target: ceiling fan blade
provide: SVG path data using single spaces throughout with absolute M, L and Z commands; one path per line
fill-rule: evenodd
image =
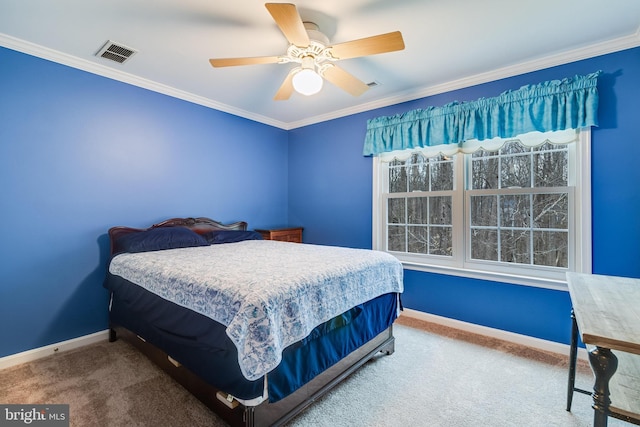
M 310 41 L 302 20 L 294 4 L 284 3 L 266 3 L 265 5 L 280 29 L 288 41 L 292 44 L 301 47 L 306 47 L 309 45 Z
M 277 101 L 282 100 L 288 100 L 293 93 L 294 89 L 292 81 L 294 72 L 292 71 L 287 74 L 285 79 L 280 87 L 276 93 L 273 99 Z
M 329 64 L 323 71 L 321 74 L 326 80 L 344 90 L 354 96 L 359 96 L 368 90 L 369 86 L 349 73 L 334 64 Z
M 280 62 L 280 57 L 276 56 L 270 56 L 266 57 L 256 57 L 236 58 L 232 58 L 210 59 L 209 61 L 213 67 L 218 67 L 239 66 L 244 65 L 263 64 L 267 64 L 276 63 Z
M 397 31 L 337 44 L 328 48 L 335 59 L 345 59 L 402 50 L 404 49 L 405 45 L 400 31 Z

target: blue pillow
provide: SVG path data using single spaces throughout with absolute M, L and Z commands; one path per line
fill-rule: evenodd
M 128 234 L 121 237 L 117 240 L 118 247 L 124 252 L 134 253 L 186 247 L 207 246 L 210 244 L 204 238 L 188 228 L 182 227 L 159 227 L 140 232 Z
M 256 231 L 234 230 L 217 230 L 204 234 L 203 237 L 211 244 L 216 244 L 238 242 L 246 240 L 263 240 L 262 235 Z

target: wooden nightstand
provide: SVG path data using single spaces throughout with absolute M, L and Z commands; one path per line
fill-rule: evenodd
M 268 240 L 286 241 L 289 242 L 302 243 L 302 235 L 303 227 L 291 227 L 289 228 L 260 229 L 254 230 L 262 235 L 263 239 Z

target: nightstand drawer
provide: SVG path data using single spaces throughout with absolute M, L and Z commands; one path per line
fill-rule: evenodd
M 256 229 L 255 231 L 259 232 L 265 240 L 272 240 L 292 242 L 298 243 L 302 243 L 302 235 L 303 227 L 292 227 L 290 228 L 262 229 Z

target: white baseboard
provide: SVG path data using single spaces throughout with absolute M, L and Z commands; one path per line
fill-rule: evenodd
M 568 356 L 570 349 L 569 345 L 541 339 L 511 332 L 488 327 L 419 311 L 405 308 L 400 315 L 462 330 L 468 332 L 486 336 L 546 351 Z M 578 348 L 578 358 L 582 360 L 588 361 L 587 351 L 583 348 Z
M 405 308 L 401 315 L 466 331 L 542 350 L 564 355 L 569 355 L 569 345 L 559 343 L 488 327 Z M 0 358 L 0 369 L 8 368 L 13 366 L 32 361 L 58 353 L 70 350 L 105 340 L 109 338 L 109 330 L 99 332 L 65 341 Z M 588 360 L 585 348 L 578 348 L 578 359 Z
M 30 350 L 0 358 L 0 369 L 4 369 L 24 363 L 32 361 L 45 357 L 98 342 L 108 340 L 109 335 L 109 331 L 105 330 L 65 341 Z

